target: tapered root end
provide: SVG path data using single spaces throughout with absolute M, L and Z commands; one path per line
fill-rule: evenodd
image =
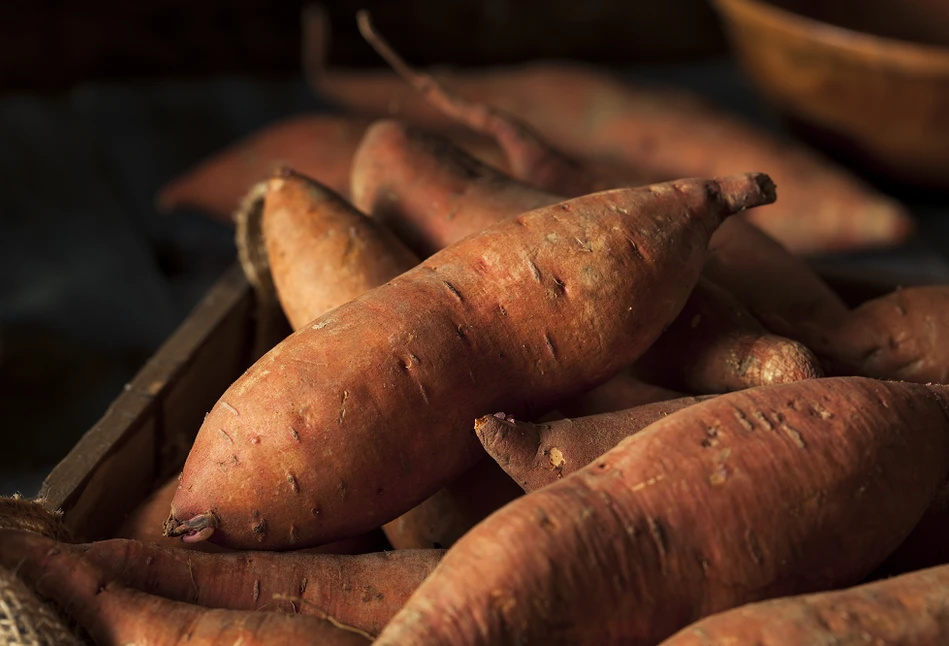
M 186 521 L 179 521 L 172 512 L 169 517 L 163 524 L 163 535 L 167 537 L 181 537 L 184 542 L 192 543 L 208 540 L 219 525 L 218 519 L 214 513 L 210 511 L 197 515 Z
M 772 179 L 766 173 L 745 173 L 714 179 L 714 186 L 718 193 L 717 198 L 727 213 L 736 213 L 751 208 L 773 203 L 777 200 L 776 187 Z
M 476 434 L 488 453 L 493 456 L 494 453 L 492 449 L 505 442 L 504 437 L 511 431 L 517 428 L 513 418 L 503 413 L 497 413 L 493 415 L 489 415 L 476 419 L 474 423 L 474 427 Z

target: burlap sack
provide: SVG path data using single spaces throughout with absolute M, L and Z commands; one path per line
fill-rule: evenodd
M 48 604 L 41 599 L 24 583 L 8 570 L 0 568 L 0 646 L 79 646 L 85 642 L 77 635 L 77 630 Z M 70 541 L 69 531 L 62 522 L 61 514 L 49 511 L 37 500 L 29 500 L 17 496 L 12 498 L 0 498 L 0 529 L 15 529 L 35 532 L 57 540 Z

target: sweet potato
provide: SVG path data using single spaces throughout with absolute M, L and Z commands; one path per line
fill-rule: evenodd
M 335 192 L 291 170 L 285 170 L 269 181 L 263 205 L 261 226 L 271 272 L 281 304 L 293 328 L 297 330 L 319 316 L 392 279 L 418 264 L 418 258 L 402 244 L 392 232 L 358 211 Z
M 910 534 L 879 568 L 872 573 L 871 579 L 886 577 L 940 565 L 949 564 L 949 482 L 938 490 L 938 492 L 923 516 Z
M 421 257 L 425 257 L 469 235 L 476 233 L 508 217 L 567 199 L 535 189 L 513 180 L 496 169 L 475 159 L 443 136 L 411 127 L 396 121 L 382 120 L 371 125 L 354 156 L 351 193 L 353 204 L 360 210 L 380 220 Z
M 302 114 L 273 123 L 231 145 L 224 150 L 204 160 L 160 189 L 157 198 L 158 209 L 169 211 L 181 208 L 192 208 L 206 213 L 220 221 L 230 223 L 241 198 L 252 185 L 269 177 L 280 167 L 287 166 L 316 179 L 340 195 L 348 196 L 352 158 L 369 122 L 356 117 L 325 114 Z M 454 140 L 477 157 L 500 168 L 507 167 L 503 157 L 494 145 L 480 138 L 454 132 Z
M 356 206 L 384 222 L 421 255 L 427 255 L 508 217 L 564 199 L 532 188 L 477 161 L 439 135 L 430 134 L 394 121 L 379 121 L 370 127 L 354 158 L 352 195 Z M 754 318 L 723 290 L 701 282 L 679 319 L 646 356 L 642 374 L 647 381 L 658 381 L 671 388 L 695 392 L 719 392 L 822 375 L 814 354 L 796 342 L 766 333 Z M 744 272 L 750 263 L 742 257 L 757 253 L 743 251 L 736 243 L 768 236 L 756 233 L 744 234 L 741 230 L 755 227 L 739 222 L 738 231 L 730 235 L 721 246 L 711 246 L 726 257 L 715 265 L 727 280 L 731 265 Z M 754 286 L 769 294 L 779 291 L 741 275 L 734 280 L 760 302 Z M 785 253 L 774 252 L 775 264 L 783 268 L 805 263 Z M 793 293 L 782 313 L 798 311 L 798 301 Z M 771 295 L 764 304 L 771 305 L 776 299 Z M 754 257 L 767 266 L 770 260 Z M 804 266 L 805 283 L 810 270 Z
M 943 646 L 949 642 L 949 565 L 843 590 L 778 599 L 752 604 L 711 616 L 681 631 L 663 642 L 661 646 L 719 646 L 745 644 L 759 646 L 776 646 L 790 644 L 831 644 L 838 646 L 877 644 L 889 646 Z
M 158 596 L 211 608 L 234 610 L 261 610 L 333 617 L 337 621 L 371 633 L 378 632 L 434 568 L 442 555 L 442 550 L 405 550 L 354 555 L 310 554 L 295 552 L 246 552 L 211 555 L 130 540 L 113 539 L 57 549 L 73 551 L 122 584 Z
M 115 534 L 115 538 L 155 543 L 164 547 L 185 548 L 205 552 L 231 552 L 227 548 L 208 542 L 185 543 L 177 538 L 170 538 L 163 535 L 163 522 L 166 520 L 171 503 L 179 485 L 177 477 L 173 477 L 141 503 L 123 522 Z M 335 541 L 318 547 L 296 550 L 300 553 L 345 554 L 363 554 L 387 549 L 386 540 L 377 529 L 368 533 Z
M 336 645 L 367 644 L 372 640 L 366 632 L 313 616 L 290 614 L 209 609 L 152 595 L 123 586 L 75 550 L 40 535 L 12 530 L 0 530 L 0 564 L 13 570 L 41 594 L 58 604 L 91 635 L 99 646 L 135 644 L 139 646 L 174 646 L 180 644 L 203 646 L 222 643 L 247 645 L 281 643 L 291 644 Z M 209 558 L 223 558 L 223 555 L 200 554 Z
M 949 471 L 949 387 L 883 382 L 859 377 L 808 380 L 730 393 L 690 406 L 652 424 L 574 474 L 510 503 L 477 526 L 448 551 L 442 561 L 378 637 L 376 644 L 653 644 L 702 617 L 753 601 L 856 584 L 894 549 L 915 524 Z
M 557 410 L 567 417 L 580 417 L 602 413 L 618 411 L 643 405 L 683 397 L 682 393 L 646 383 L 626 373 L 621 373 L 600 386 L 570 400 L 557 404 Z
M 725 290 L 706 280 L 702 280 L 696 286 L 678 317 L 634 367 L 636 374 L 649 381 L 668 387 L 696 393 L 719 393 L 824 376 L 818 361 L 811 351 L 799 342 L 768 333 L 760 323 Z
M 748 215 L 753 222 L 792 251 L 802 253 L 831 251 L 898 244 L 914 232 L 914 221 L 902 205 L 874 190 L 841 167 L 792 142 L 778 139 L 723 112 L 698 97 L 681 90 L 633 86 L 591 68 L 559 63 L 539 63 L 518 67 L 438 74 L 436 78 L 466 100 L 492 109 L 468 110 L 470 124 L 475 126 L 479 116 L 486 127 L 502 132 L 499 143 L 513 138 L 521 145 L 532 139 L 522 136 L 524 129 L 488 119 L 506 113 L 519 116 L 544 140 L 552 142 L 570 157 L 605 159 L 623 163 L 627 183 L 640 184 L 688 176 L 718 176 L 749 168 L 765 169 L 783 189 L 781 202 Z M 433 92 L 417 93 L 392 73 L 327 70 L 319 62 L 309 65 L 308 76 L 317 94 L 364 115 L 393 117 L 431 129 L 449 128 L 458 118 L 460 110 L 443 112 L 447 102 L 429 103 Z M 572 184 L 559 175 L 536 171 L 531 176 L 542 180 L 541 186 L 561 192 Z M 513 166 L 518 158 L 526 160 L 523 166 L 551 164 L 551 156 L 541 156 L 533 147 L 530 154 L 517 153 L 508 158 Z
M 494 223 L 527 210 L 559 202 L 566 198 L 530 187 L 471 157 L 443 137 L 388 119 L 371 125 L 353 159 L 352 201 L 359 209 L 381 220 L 420 256 L 428 255 Z M 803 260 L 790 254 L 785 248 L 745 220 L 729 218 L 713 236 L 704 275 L 734 294 L 737 300 L 766 322 L 776 322 L 772 330 L 807 344 L 812 340 L 802 332 L 830 325 L 846 314 L 846 306 Z
M 445 249 L 397 279 L 327 313 L 268 352 L 224 393 L 205 419 L 185 465 L 165 533 L 215 541 L 227 546 L 277 549 L 317 545 L 365 531 L 397 517 L 472 466 L 484 453 L 470 429 L 470 420 L 488 410 L 508 410 L 523 418 L 604 382 L 642 354 L 680 310 L 699 275 L 710 235 L 726 215 L 775 200 L 774 186 L 764 174 L 747 174 L 712 180 L 686 180 L 640 188 L 602 192 L 523 214 Z
M 636 406 L 628 409 L 576 418 L 569 418 L 538 424 L 515 420 L 500 413 L 479 418 L 475 423 L 475 430 L 488 455 L 527 493 L 557 481 L 585 466 L 627 438 L 670 414 L 704 400 L 706 397 L 683 397 Z
M 890 294 L 864 303 L 837 321 L 836 325 L 806 328 L 801 334 L 806 334 L 815 352 L 829 358 L 832 371 L 838 374 L 850 374 L 923 383 L 934 382 L 949 383 L 949 314 L 949 286 L 940 285 L 900 289 Z

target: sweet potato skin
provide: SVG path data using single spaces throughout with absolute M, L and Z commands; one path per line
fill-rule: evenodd
M 896 379 L 921 383 L 949 383 L 949 302 L 949 286 L 925 286 L 900 289 L 890 294 L 864 303 L 833 325 L 809 332 L 815 352 L 828 357 L 836 374 L 853 374 L 886 379 Z
M 318 617 L 290 614 L 246 612 L 206 608 L 153 596 L 118 583 L 71 547 L 32 533 L 0 529 L 0 565 L 15 571 L 41 594 L 55 602 L 83 627 L 100 646 L 123 646 L 130 644 L 145 646 L 207 646 L 224 643 L 249 645 L 280 643 L 307 645 L 344 646 L 369 643 L 369 639 L 359 631 L 346 630 Z M 219 555 L 192 553 L 191 556 L 224 557 Z
M 458 542 L 377 639 L 377 644 L 654 644 L 704 616 L 753 601 L 855 584 L 903 540 L 949 471 L 949 388 L 856 378 L 803 381 L 725 394 L 674 413 L 626 440 L 581 471 L 503 507 Z
M 380 220 L 421 257 L 425 257 L 469 235 L 477 233 L 507 217 L 559 202 L 566 199 L 522 184 L 466 153 L 444 137 L 391 120 L 381 120 L 369 128 L 354 157 L 351 192 L 353 205 Z
M 667 387 L 695 393 L 719 393 L 824 376 L 817 357 L 801 343 L 769 333 L 760 323 L 725 290 L 707 280 L 700 280 L 677 318 L 633 368 L 636 374 L 644 379 Z
M 500 413 L 479 418 L 475 423 L 475 430 L 488 455 L 527 493 L 558 481 L 587 465 L 626 438 L 644 429 L 654 422 L 682 409 L 702 401 L 708 397 L 681 397 L 639 406 L 623 410 L 575 418 L 568 418 L 537 424 L 510 419 Z
M 172 600 L 206 607 L 231 610 L 270 611 L 332 617 L 338 621 L 374 634 L 378 633 L 434 568 L 443 554 L 443 550 L 404 550 L 353 555 L 319 554 L 296 552 L 239 552 L 211 555 L 130 540 L 113 539 L 82 545 L 59 547 L 63 550 L 73 550 L 113 579 L 129 587 Z
M 307 547 L 360 533 L 393 519 L 469 468 L 484 454 L 470 429 L 471 420 L 483 411 L 505 409 L 528 415 L 605 381 L 640 355 L 679 311 L 701 268 L 708 239 L 726 213 L 775 200 L 774 188 L 766 176 L 751 174 L 711 181 L 693 180 L 599 193 L 524 214 L 447 248 L 404 275 L 324 315 L 274 348 L 228 389 L 206 418 L 185 466 L 166 529 L 169 534 L 201 534 L 227 546 L 279 549 Z M 512 383 L 497 378 L 506 374 L 518 376 Z M 542 328 L 524 321 L 544 321 Z M 369 371 L 378 379 L 366 383 Z M 650 316 L 636 317 L 646 307 Z
M 675 399 L 684 396 L 682 393 L 644 382 L 625 372 L 619 374 L 604 384 L 570 400 L 558 403 L 556 409 L 564 416 L 574 418 L 623 410 L 652 403 Z
M 224 150 L 202 161 L 196 166 L 170 182 L 159 191 L 157 201 L 161 209 L 195 208 L 223 222 L 232 222 L 232 212 L 238 207 L 241 198 L 252 185 L 272 175 L 279 167 L 289 166 L 308 176 L 315 178 L 339 194 L 348 195 L 352 156 L 368 125 L 368 120 L 352 117 L 321 114 L 303 114 L 274 123 L 233 144 Z
M 293 329 L 299 329 L 317 317 L 388 281 L 418 264 L 418 258 L 401 243 L 393 233 L 356 209 L 335 192 L 300 174 L 290 171 L 285 171 L 267 181 L 261 225 L 271 271 L 278 296 Z
M 773 600 L 749 605 L 711 616 L 681 631 L 663 642 L 661 646 L 776 646 L 787 644 L 833 644 L 837 646 L 855 646 L 869 644 L 885 644 L 889 646 L 942 646 L 949 642 L 949 565 L 929 569 L 849 589 Z
M 749 219 L 796 254 L 897 244 L 912 235 L 915 223 L 902 205 L 878 193 L 841 167 L 791 142 L 780 140 L 717 109 L 691 93 L 671 88 L 635 87 L 588 67 L 558 63 L 537 63 L 518 67 L 435 73 L 436 78 L 468 100 L 483 103 L 520 117 L 543 137 L 572 156 L 622 162 L 634 183 L 641 184 L 688 176 L 717 176 L 752 168 L 768 172 L 782 189 L 782 199 L 776 204 L 749 214 Z M 328 71 L 313 79 L 321 95 L 363 115 L 395 117 L 431 129 L 448 127 L 453 121 L 392 72 L 356 74 Z

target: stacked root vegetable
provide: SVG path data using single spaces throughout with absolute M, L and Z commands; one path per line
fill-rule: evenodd
M 904 210 L 841 170 L 790 143 L 781 143 L 689 97 L 628 86 L 583 69 L 547 66 L 435 78 L 407 67 L 361 16 L 361 27 L 398 74 L 314 72 L 318 88 L 354 113 L 387 119 L 310 116 L 278 124 L 207 163 L 163 193 L 164 202 L 229 213 L 244 193 L 239 230 L 260 234 L 256 272 L 268 272 L 294 333 L 263 356 L 223 394 L 204 421 L 182 472 L 128 521 L 123 538 L 76 546 L 16 530 L 0 531 L 0 561 L 62 607 L 101 644 L 609 644 L 949 644 L 949 404 L 949 343 L 949 293 L 944 287 L 906 288 L 850 310 L 798 253 L 898 243 L 913 228 Z M 371 533 L 382 526 L 393 551 L 350 554 L 375 549 Z M 163 519 L 164 546 L 153 543 Z

